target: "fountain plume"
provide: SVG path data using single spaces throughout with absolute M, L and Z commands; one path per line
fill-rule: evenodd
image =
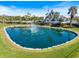
M 30 27 L 31 33 L 36 33 L 38 30 L 37 26 L 33 23 L 35 22 L 31 22 L 31 29 Z

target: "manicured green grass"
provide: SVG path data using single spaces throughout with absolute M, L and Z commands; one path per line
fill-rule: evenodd
M 12 42 L 8 42 L 10 40 L 6 41 L 9 38 L 5 37 L 5 34 L 3 30 L 3 27 L 5 27 L 5 26 L 9 26 L 9 25 L 2 25 L 2 24 L 0 24 L 0 57 L 4 57 L 4 58 L 13 58 L 14 57 L 14 58 L 25 58 L 26 57 L 27 58 L 28 57 L 28 58 L 38 57 L 38 58 L 68 58 L 68 57 L 79 57 L 79 38 L 75 39 L 75 40 L 70 41 L 69 43 L 65 43 L 64 45 L 58 47 L 53 47 L 49 49 L 46 49 L 46 50 L 28 50 L 28 49 L 22 49 L 18 47 L 15 47 L 15 45 Z M 76 31 L 79 32 L 79 28 L 68 28 L 68 29 L 71 29 Z M 7 42 L 8 42 L 8 43 Z

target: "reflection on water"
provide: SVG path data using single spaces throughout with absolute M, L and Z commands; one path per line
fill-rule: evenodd
M 23 28 L 21 27 L 22 28 L 18 27 L 14 28 L 10 27 L 11 28 L 7 28 L 6 30 L 10 37 L 15 43 L 20 45 L 24 47 L 33 48 L 48 48 L 49 47 L 58 45 L 66 42 L 71 40 L 77 36 L 75 33 L 68 31 L 60 29 L 48 28 L 43 27 L 39 27 L 36 29 L 33 29 L 33 30 L 33 34 L 30 30 L 29 27 L 25 28 L 24 26 Z M 40 31 L 35 32 L 34 30 L 37 30 L 38 29 Z

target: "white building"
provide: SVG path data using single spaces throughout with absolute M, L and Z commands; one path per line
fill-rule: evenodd
M 43 23 L 50 24 L 48 23 L 55 24 L 59 24 L 60 23 L 60 19 L 54 19 L 50 18 L 52 19 L 47 18 L 43 20 Z M 69 24 L 70 23 L 70 19 L 63 17 L 62 18 L 62 23 Z M 76 20 L 72 20 L 72 24 L 77 24 L 77 21 Z

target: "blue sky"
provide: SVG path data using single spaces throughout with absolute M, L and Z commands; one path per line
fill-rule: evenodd
M 67 6 L 79 5 L 79 2 L 77 1 L 0 1 L 0 5 L 2 5 L 10 7 L 12 5 L 13 5 L 19 8 L 42 8 L 47 5 L 47 6 L 52 7 L 66 7 L 64 6 L 68 7 Z M 64 4 L 66 4 L 64 2 L 68 3 L 65 5 L 55 6 L 63 3 Z
M 19 8 L 43 8 L 43 6 L 47 6 L 45 5 L 52 6 L 50 5 L 55 6 L 57 4 L 59 4 L 63 2 L 61 1 L 58 2 L 54 1 L 56 2 L 46 1 L 16 1 L 18 2 L 14 1 L 13 2 L 11 1 L 4 1 L 6 2 L 1 1 L 0 4 L 5 6 L 9 6 L 13 5 Z
M 76 6 L 79 7 L 79 2 L 78 1 L 0 1 L 0 15 L 4 15 L 5 13 L 6 15 L 13 15 L 14 16 L 20 15 L 22 16 L 27 14 L 27 12 L 30 12 L 32 15 L 36 15 L 36 16 L 45 16 L 46 13 L 48 12 L 47 10 L 52 10 L 53 9 L 54 11 L 60 12 L 60 14 L 65 16 L 69 16 L 67 14 L 69 7 L 71 7 L 71 6 Z M 77 15 L 79 15 L 79 13 Z M 78 8 L 79 9 L 79 8 Z M 79 10 L 78 10 L 79 11 Z

